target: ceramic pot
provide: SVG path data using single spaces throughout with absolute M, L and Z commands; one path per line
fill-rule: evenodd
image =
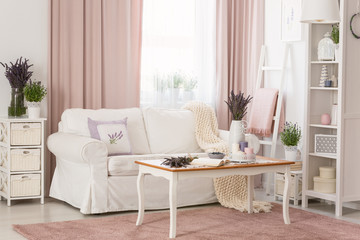
M 40 102 L 28 102 L 28 118 L 33 119 L 41 118 L 40 117 Z
M 285 152 L 285 156 L 286 160 L 291 161 L 295 161 L 297 156 L 297 146 L 284 146 Z
M 230 127 L 229 136 L 229 149 L 233 149 L 231 147 L 233 143 L 239 144 L 241 141 L 245 141 L 246 123 L 245 121 L 241 120 L 233 120 L 231 123 Z

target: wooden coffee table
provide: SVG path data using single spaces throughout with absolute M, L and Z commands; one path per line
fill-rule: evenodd
M 170 229 L 169 238 L 176 238 L 176 225 L 177 203 L 177 185 L 178 181 L 186 178 L 203 177 L 217 178 L 232 175 L 244 175 L 248 176 L 248 212 L 252 214 L 253 208 L 254 184 L 253 176 L 258 174 L 272 172 L 285 172 L 285 183 L 283 197 L 283 218 L 285 224 L 290 224 L 289 213 L 289 195 L 290 173 L 290 165 L 296 162 L 275 159 L 257 156 L 257 162 L 249 164 L 234 164 L 218 167 L 172 168 L 160 164 L 165 160 L 153 160 L 135 161 L 135 163 L 139 164 L 139 172 L 137 182 L 137 186 L 139 205 L 138 216 L 136 225 L 142 225 L 144 214 L 144 176 L 147 174 L 164 177 L 169 180 L 169 192 L 170 214 Z

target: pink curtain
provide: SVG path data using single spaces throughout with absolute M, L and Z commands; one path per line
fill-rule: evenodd
M 220 129 L 228 129 L 231 121 L 231 116 L 224 101 L 227 100 L 231 89 L 236 93 L 240 90 L 247 95 L 250 94 L 252 95 L 255 87 L 259 57 L 264 35 L 264 0 L 217 0 L 217 41 L 216 45 L 217 49 L 216 70 L 217 89 L 216 104 L 216 112 Z
M 49 118 L 48 125 L 49 134 L 57 131 L 57 125 L 64 110 L 68 108 L 113 108 L 138 107 L 140 99 L 140 66 L 142 11 L 143 0 L 49 0 L 49 7 L 50 30 L 49 39 L 49 45 L 48 114 Z M 49 160 L 47 166 L 47 184 L 49 185 L 55 164 L 53 160 Z

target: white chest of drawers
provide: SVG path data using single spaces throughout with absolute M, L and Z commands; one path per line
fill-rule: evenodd
M 45 140 L 45 118 L 34 119 L 20 118 L 0 117 L 0 197 L 7 200 L 7 205 L 11 207 L 11 201 L 23 199 L 40 199 L 40 204 L 44 203 L 44 161 L 45 156 L 44 152 Z

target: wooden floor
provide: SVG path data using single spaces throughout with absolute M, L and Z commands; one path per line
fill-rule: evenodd
M 24 200 L 14 201 L 12 207 L 7 207 L 6 201 L 0 201 L 0 240 L 13 240 L 24 239 L 23 237 L 12 230 L 12 224 L 24 224 L 46 222 L 64 221 L 88 218 L 95 218 L 118 215 L 121 214 L 137 214 L 136 211 L 96 215 L 84 215 L 80 213 L 78 209 L 74 208 L 67 204 L 53 199 L 47 198 L 44 205 L 40 205 L 39 200 Z M 326 203 L 315 202 L 310 204 L 309 205 L 309 209 L 306 210 L 328 216 L 335 217 L 334 213 L 335 211 L 334 205 L 330 205 Z M 344 208 L 343 213 L 345 214 L 340 219 L 360 224 L 360 211 Z M 256 199 L 268 201 L 274 201 L 272 196 L 267 196 L 261 189 L 256 192 Z M 192 208 L 212 207 L 218 204 L 213 204 L 209 205 L 205 205 L 193 207 Z M 291 208 L 295 206 L 290 204 Z

